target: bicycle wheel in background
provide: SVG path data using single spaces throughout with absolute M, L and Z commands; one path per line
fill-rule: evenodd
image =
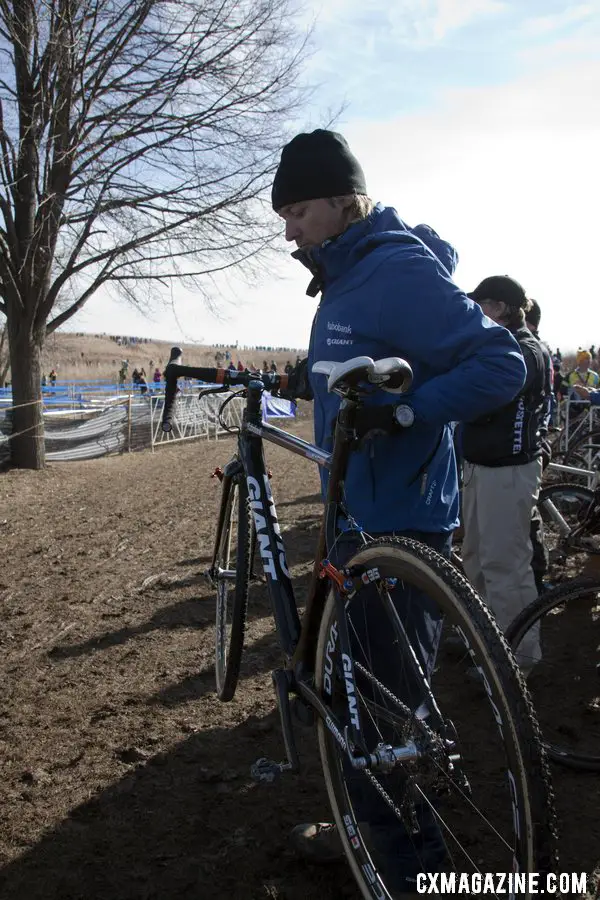
M 420 753 L 418 761 L 397 764 L 386 774 L 382 769 L 353 771 L 340 744 L 347 739 L 343 728 L 336 738 L 323 720 L 318 723 L 319 748 L 330 804 L 354 875 L 364 898 L 390 898 L 414 888 L 415 871 L 457 873 L 556 871 L 554 816 L 548 769 L 533 711 L 518 669 L 489 612 L 464 577 L 435 552 L 411 540 L 376 540 L 357 553 L 348 565 L 361 565 L 381 576 L 361 599 L 362 589 L 346 601 L 346 611 L 355 668 L 354 692 L 369 753 L 378 743 L 399 747 L 412 740 Z M 448 655 L 440 651 L 431 680 L 431 688 L 443 725 L 431 713 L 431 700 L 423 702 L 417 697 L 404 654 L 399 654 L 399 622 L 389 603 L 400 609 L 406 626 L 426 594 L 433 621 L 453 627 L 464 643 L 464 653 Z M 343 725 L 348 724 L 348 661 L 342 658 L 334 593 L 330 593 L 322 618 L 316 654 L 316 687 Z M 380 617 L 381 627 L 369 630 L 370 615 Z M 433 667 L 432 659 L 421 662 Z
M 223 701 L 229 701 L 233 698 L 238 680 L 244 639 L 255 535 L 251 510 L 249 504 L 246 482 L 243 476 L 236 476 L 230 481 L 224 481 L 222 503 L 224 507 L 223 521 L 212 579 L 216 589 L 216 646 L 215 663 L 217 696 Z
M 557 512 L 571 530 L 582 521 L 583 517 L 594 497 L 594 492 L 579 484 L 568 482 L 556 482 L 541 488 L 537 504 L 544 525 L 544 541 L 549 553 L 550 569 L 549 576 L 551 580 L 557 576 L 557 571 L 564 567 L 568 555 L 573 557 L 577 551 L 573 548 L 564 548 L 561 544 L 565 535 L 561 533 L 561 524 L 558 520 Z
M 563 483 L 566 478 L 571 483 L 586 487 L 590 487 L 590 476 L 584 472 L 580 475 L 573 472 L 566 473 L 553 469 L 551 465 L 544 470 L 543 477 L 543 486 L 549 486 L 558 483 Z M 589 470 L 588 460 L 584 455 L 574 451 L 570 454 L 568 464 L 566 460 L 566 454 L 560 454 L 552 458 L 552 462 L 570 466 L 582 470 Z
M 531 693 L 548 753 L 553 760 L 566 766 L 583 770 L 600 771 L 600 579 L 575 579 L 543 594 L 520 614 L 507 629 L 506 636 L 515 652 L 535 626 L 539 626 L 542 658 L 534 667 L 528 678 L 528 687 Z
M 565 452 L 564 461 L 565 465 L 583 466 L 583 468 L 597 470 L 600 466 L 600 430 L 593 430 L 579 436 L 569 444 L 569 449 Z

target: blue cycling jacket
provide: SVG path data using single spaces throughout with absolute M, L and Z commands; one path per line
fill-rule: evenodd
M 320 278 L 323 294 L 313 325 L 308 358 L 311 385 L 314 395 L 315 440 L 320 448 L 332 449 L 332 430 L 341 398 L 327 391 L 327 377 L 311 373 L 315 360 L 343 361 L 362 354 L 377 359 L 396 355 L 407 360 L 414 370 L 412 391 L 401 396 L 378 391 L 366 401 L 373 404 L 408 403 L 415 412 L 415 424 L 403 433 L 377 437 L 351 456 L 345 484 L 347 510 L 367 532 L 409 531 L 445 532 L 458 525 L 458 482 L 450 422 L 473 420 L 509 402 L 523 387 L 526 370 L 517 342 L 506 329 L 493 323 L 451 280 L 457 257 L 453 249 L 425 225 L 410 230 L 394 209 L 378 205 L 366 219 L 354 224 L 339 237 L 311 250 L 305 262 Z M 323 492 L 326 488 L 326 472 L 322 478 Z

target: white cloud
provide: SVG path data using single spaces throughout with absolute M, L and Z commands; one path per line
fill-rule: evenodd
M 590 19 L 598 10 L 598 4 L 584 3 L 568 7 L 557 13 L 533 17 L 525 20 L 521 28 L 522 35 L 535 37 L 549 35 L 554 32 L 561 31 L 569 26 L 581 24 Z
M 600 92 L 600 62 L 520 80 L 497 88 L 446 91 L 439 111 L 377 123 L 353 122 L 343 129 L 365 169 L 371 195 L 395 207 L 410 224 L 425 221 L 454 243 L 462 257 L 455 278 L 467 290 L 488 274 L 507 273 L 519 279 L 543 307 L 545 333 L 553 343 L 573 347 L 587 339 L 600 343 L 600 303 L 592 299 L 597 279 L 597 219 L 600 206 L 600 180 L 597 174 L 597 161 L 600 157 L 600 112 L 595 99 Z
M 417 1 L 415 5 L 419 8 L 426 6 L 431 8 L 430 15 L 426 17 L 425 33 L 429 32 L 431 41 L 439 42 L 449 33 L 464 27 L 481 18 L 495 15 L 507 11 L 507 4 L 498 0 L 432 0 Z
M 471 24 L 476 20 L 506 11 L 509 5 L 503 0 L 403 0 L 397 3 L 386 0 L 371 0 L 366 6 L 363 0 L 328 0 L 323 4 L 316 4 L 310 8 L 317 17 L 317 28 L 321 35 L 326 53 L 331 38 L 348 45 L 374 50 L 379 40 L 394 44 L 398 47 L 408 46 L 412 49 L 423 49 L 440 43 L 451 33 Z

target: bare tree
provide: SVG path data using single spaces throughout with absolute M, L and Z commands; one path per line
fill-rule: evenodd
M 38 469 L 44 465 L 39 356 L 46 336 L 76 313 L 102 285 L 111 285 L 132 301 L 143 284 L 160 288 L 178 278 L 201 289 L 205 274 L 253 259 L 271 245 L 277 224 L 264 211 L 264 196 L 290 114 L 303 101 L 298 79 L 307 41 L 297 26 L 291 0 L 0 0 L 0 311 L 6 315 L 14 400 L 12 460 L 18 466 Z
M 4 387 L 5 382 L 10 366 L 8 347 L 8 334 L 5 321 L 0 323 L 0 388 Z

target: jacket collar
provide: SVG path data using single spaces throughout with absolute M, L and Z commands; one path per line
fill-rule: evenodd
M 315 296 L 355 263 L 364 253 L 368 252 L 368 242 L 362 240 L 373 231 L 373 224 L 383 210 L 382 204 L 378 204 L 366 218 L 354 223 L 339 235 L 326 240 L 319 246 L 304 250 L 296 250 L 290 255 L 301 262 L 313 275 L 306 292 L 311 297 Z M 364 249 L 363 253 L 356 253 L 358 243 L 363 245 Z

